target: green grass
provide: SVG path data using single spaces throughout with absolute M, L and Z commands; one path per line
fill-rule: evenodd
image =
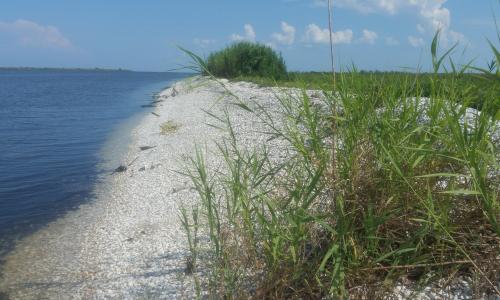
M 458 99 L 466 106 L 481 110 L 483 109 L 483 101 L 488 100 L 497 101 L 491 105 L 488 105 L 489 113 L 496 116 L 497 120 L 500 120 L 500 100 L 488 98 L 488 94 L 495 93 L 500 94 L 500 84 L 491 80 L 491 77 L 485 74 L 467 72 L 469 73 L 458 74 L 440 73 L 442 74 L 424 73 L 416 74 L 412 73 L 392 72 L 357 72 L 356 82 L 344 83 L 344 88 L 350 88 L 355 93 L 359 84 L 370 85 L 373 90 L 380 89 L 390 81 L 396 87 L 398 83 L 401 88 L 395 91 L 402 96 L 409 93 L 416 95 L 418 94 L 423 97 L 430 97 L 433 89 L 433 84 L 441 85 L 445 88 L 450 86 L 461 85 L 468 87 L 460 91 L 466 96 Z M 241 76 L 231 79 L 234 81 L 247 81 L 256 83 L 263 86 L 297 87 L 307 89 L 328 90 L 332 90 L 332 77 L 331 73 L 321 72 L 290 72 L 287 76 L 277 80 L 272 78 L 249 76 Z M 408 86 L 405 82 L 407 80 L 412 80 L 413 84 Z M 341 72 L 336 75 L 340 76 Z
M 280 54 L 276 53 L 273 49 L 267 46 L 255 43 L 245 42 L 239 42 L 219 51 L 210 54 L 206 61 L 206 72 L 215 76 L 228 78 L 232 78 L 242 76 L 250 76 L 280 79 L 286 77 L 286 66 L 284 61 Z
M 499 130 L 497 121 L 500 75 L 498 69 L 480 70 L 483 74 L 466 74 L 471 66 L 441 74 L 441 58 L 433 45 L 434 74 L 367 74 L 352 70 L 338 74 L 336 90 L 332 92 L 331 77 L 322 73 L 292 74 L 286 80 L 255 79 L 263 84 L 272 82 L 284 86 L 298 86 L 321 89 L 321 104 L 304 93 L 300 96 L 280 95 L 276 101 L 278 116 L 256 103 L 235 99 L 244 110 L 266 124 L 270 139 L 283 139 L 289 147 L 290 157 L 285 163 L 273 160 L 266 146 L 249 149 L 240 147 L 228 116 L 216 117 L 228 134 L 216 144 L 225 164 L 216 170 L 207 169 L 202 151 L 198 151 L 186 173 L 191 179 L 201 199 L 192 221 L 183 212 L 183 224 L 194 223 L 208 230 L 210 263 L 209 290 L 212 294 L 229 299 L 246 298 L 381 298 L 402 278 L 420 285 L 442 278 L 450 279 L 463 275 L 472 277 L 477 290 L 499 293 L 492 283 L 500 282 L 500 212 L 499 193 L 500 189 L 498 142 L 491 133 Z M 468 106 L 477 101 L 475 80 L 480 81 L 482 113 L 472 122 L 464 124 Z M 190 249 L 195 253 L 204 246 L 197 245 Z

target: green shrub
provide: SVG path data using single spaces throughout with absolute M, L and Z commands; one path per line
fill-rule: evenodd
M 212 53 L 208 58 L 206 62 L 206 68 L 205 72 L 218 77 L 232 78 L 240 76 L 252 76 L 265 77 L 277 79 L 281 79 L 287 76 L 286 66 L 281 54 L 276 53 L 273 49 L 267 46 L 255 43 L 245 42 L 239 42 L 217 52 Z

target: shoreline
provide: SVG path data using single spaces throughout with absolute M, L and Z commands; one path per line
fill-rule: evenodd
M 184 76 L 176 74 L 129 73 L 104 75 L 97 72 L 68 74 L 61 72 L 50 73 L 28 72 L 24 74 L 4 74 L 2 82 L 5 86 L 2 95 L 8 97 L 3 110 L 0 134 L 5 141 L 1 157 L 0 210 L 0 263 L 17 242 L 41 229 L 87 202 L 91 201 L 96 183 L 107 176 L 120 162 L 115 160 L 126 151 L 129 142 L 126 138 L 144 115 L 149 114 L 152 109 L 142 107 L 151 102 L 156 94 Z M 33 84 L 23 84 L 31 79 Z M 112 143 L 112 147 L 105 147 Z
M 193 276 L 185 274 L 190 254 L 188 249 L 187 238 L 180 221 L 180 208 L 198 205 L 199 196 L 188 178 L 177 172 L 189 166 L 189 158 L 194 156 L 197 146 L 203 151 L 208 169 L 216 169 L 221 166 L 222 157 L 215 154 L 216 142 L 227 134 L 212 126 L 217 124 L 205 111 L 219 116 L 227 111 L 239 146 L 250 149 L 266 144 L 270 160 L 286 160 L 289 156 L 289 145 L 278 139 L 269 140 L 265 134 L 262 122 L 233 103 L 234 99 L 228 98 L 226 90 L 217 83 L 202 77 L 192 77 L 177 82 L 157 95 L 153 112 L 144 115 L 130 133 L 130 142 L 121 160 L 125 170 L 106 176 L 96 187 L 94 200 L 19 242 L 15 250 L 6 256 L 0 279 L 0 299 L 54 299 L 102 299 L 158 298 L 163 299 L 194 298 L 196 294 Z M 283 92 L 287 95 L 301 93 L 299 89 L 265 88 L 252 83 L 221 80 L 241 101 L 250 103 L 257 102 L 272 114 L 276 113 L 276 97 Z M 396 284 L 394 292 L 401 296 L 414 292 L 411 286 Z M 455 287 L 459 294 L 467 295 L 470 289 L 465 280 L 465 285 L 458 281 Z M 206 261 L 199 261 L 198 274 L 203 274 Z M 201 232 L 202 244 L 207 238 Z M 430 291 L 436 292 L 429 287 L 423 293 Z M 316 96 L 316 91 L 306 91 Z
M 84 204 L 17 243 L 15 249 L 6 255 L 0 278 L 0 295 L 9 299 L 70 298 L 109 298 L 116 299 L 144 297 L 149 298 L 192 298 L 195 294 L 194 277 L 185 274 L 189 254 L 186 236 L 179 217 L 181 206 L 190 207 L 198 203 L 199 196 L 188 178 L 178 172 L 188 166 L 189 158 L 195 155 L 197 145 L 206 153 L 207 164 L 213 167 L 219 165 L 223 158 L 213 154 L 216 147 L 215 142 L 227 134 L 209 125 L 215 122 L 205 111 L 220 115 L 228 109 L 240 141 L 247 147 L 254 147 L 258 144 L 273 144 L 273 156 L 283 160 L 285 156 L 276 142 L 270 142 L 257 129 L 259 120 L 232 104 L 233 99 L 227 97 L 226 91 L 220 84 L 203 77 L 191 77 L 176 82 L 156 95 L 154 111 L 144 115 L 130 133 L 130 142 L 120 163 L 127 167 L 125 171 L 103 176 L 96 186 L 94 200 Z M 259 88 L 256 84 L 244 82 L 233 83 L 223 80 L 228 87 L 244 101 L 257 101 L 268 107 L 273 107 L 278 88 Z
M 125 164 L 130 164 L 134 160 L 126 172 L 106 175 L 96 182 L 93 200 L 83 204 L 78 208 L 19 241 L 14 248 L 5 256 L 0 279 L 0 295 L 8 295 L 10 299 L 27 298 L 94 297 L 109 296 L 113 297 L 134 296 L 135 291 L 140 294 L 149 293 L 174 296 L 183 290 L 182 283 L 175 283 L 175 288 L 161 292 L 151 290 L 158 286 L 167 278 L 172 278 L 184 272 L 182 257 L 185 251 L 183 234 L 178 226 L 178 208 L 172 205 L 162 212 L 158 212 L 158 208 L 164 207 L 162 198 L 171 200 L 172 189 L 186 184 L 169 171 L 163 161 L 174 162 L 173 156 L 162 157 L 169 140 L 175 139 L 175 135 L 167 136 L 159 136 L 159 124 L 170 117 L 164 101 L 171 96 L 173 89 L 178 89 L 192 79 L 188 78 L 174 83 L 159 93 L 156 99 L 161 100 L 153 111 L 161 117 L 148 112 L 142 115 L 129 134 L 129 142 L 120 160 Z M 123 284 L 137 285 L 123 294 L 114 294 L 118 291 L 123 291 Z M 169 249 L 177 249 L 176 253 L 161 256 Z M 157 146 L 154 148 L 142 151 L 138 148 L 145 146 Z M 144 252 L 159 254 L 156 258 Z M 189 189 L 183 192 L 180 187 L 178 193 L 189 193 Z M 150 243 L 145 250 L 144 240 Z M 133 198 L 127 203 L 123 202 L 129 197 Z M 132 257 L 136 262 L 126 261 Z M 184 131 L 181 125 L 179 133 Z M 142 281 L 133 278 L 142 277 Z M 141 175 L 143 180 L 136 180 Z M 147 194 L 154 189 L 155 193 Z M 189 148 L 186 143 L 185 151 Z

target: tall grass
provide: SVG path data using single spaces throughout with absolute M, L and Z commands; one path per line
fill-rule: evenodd
M 242 108 L 265 125 L 270 139 L 281 139 L 287 146 L 289 158 L 284 162 L 274 158 L 266 146 L 249 149 L 240 146 L 228 115 L 216 117 L 228 134 L 216 144 L 224 163 L 221 170 L 209 170 L 200 150 L 187 171 L 201 199 L 198 222 L 208 228 L 210 238 L 209 251 L 211 256 L 209 286 L 211 293 L 230 299 L 252 296 L 256 298 L 378 298 L 390 293 L 396 283 L 404 281 L 423 285 L 441 278 L 470 277 L 478 290 L 500 293 L 495 285 L 500 281 L 500 226 L 498 133 L 500 129 L 492 113 L 473 114 L 464 104 L 473 101 L 469 86 L 459 79 L 471 66 L 450 70 L 444 78 L 442 63 L 449 53 L 438 55 L 437 34 L 431 49 L 435 72 L 424 80 L 429 80 L 429 90 L 425 92 L 422 77 L 414 74 L 400 74 L 396 82 L 389 77 L 362 74 L 355 69 L 338 74 L 337 90 L 325 89 L 322 97 L 313 99 L 304 91 L 300 96 L 280 93 L 275 101 L 280 113 L 274 113 L 257 102 L 238 102 Z M 490 111 L 499 102 L 500 94 L 493 89 L 485 89 L 482 101 L 483 111 Z M 481 79 L 492 85 L 500 84 L 496 66 Z M 332 169 L 332 135 L 336 135 L 335 156 L 336 175 Z M 334 116 L 332 112 L 334 103 L 338 103 L 338 114 Z M 332 117 L 336 122 L 336 132 L 332 132 Z
M 214 53 L 210 54 L 206 61 L 206 72 L 215 76 L 227 78 L 232 78 L 240 76 L 253 76 L 277 79 L 282 79 L 286 77 L 286 66 L 283 58 L 270 47 L 256 43 L 244 42 L 239 42 Z

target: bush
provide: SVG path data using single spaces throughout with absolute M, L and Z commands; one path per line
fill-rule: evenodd
M 282 79 L 287 76 L 286 66 L 281 54 L 276 53 L 273 49 L 267 46 L 255 43 L 245 42 L 239 42 L 217 52 L 210 54 L 206 62 L 207 71 L 213 75 L 218 77 L 233 78 L 241 76 L 252 76 L 265 77 L 277 79 Z

